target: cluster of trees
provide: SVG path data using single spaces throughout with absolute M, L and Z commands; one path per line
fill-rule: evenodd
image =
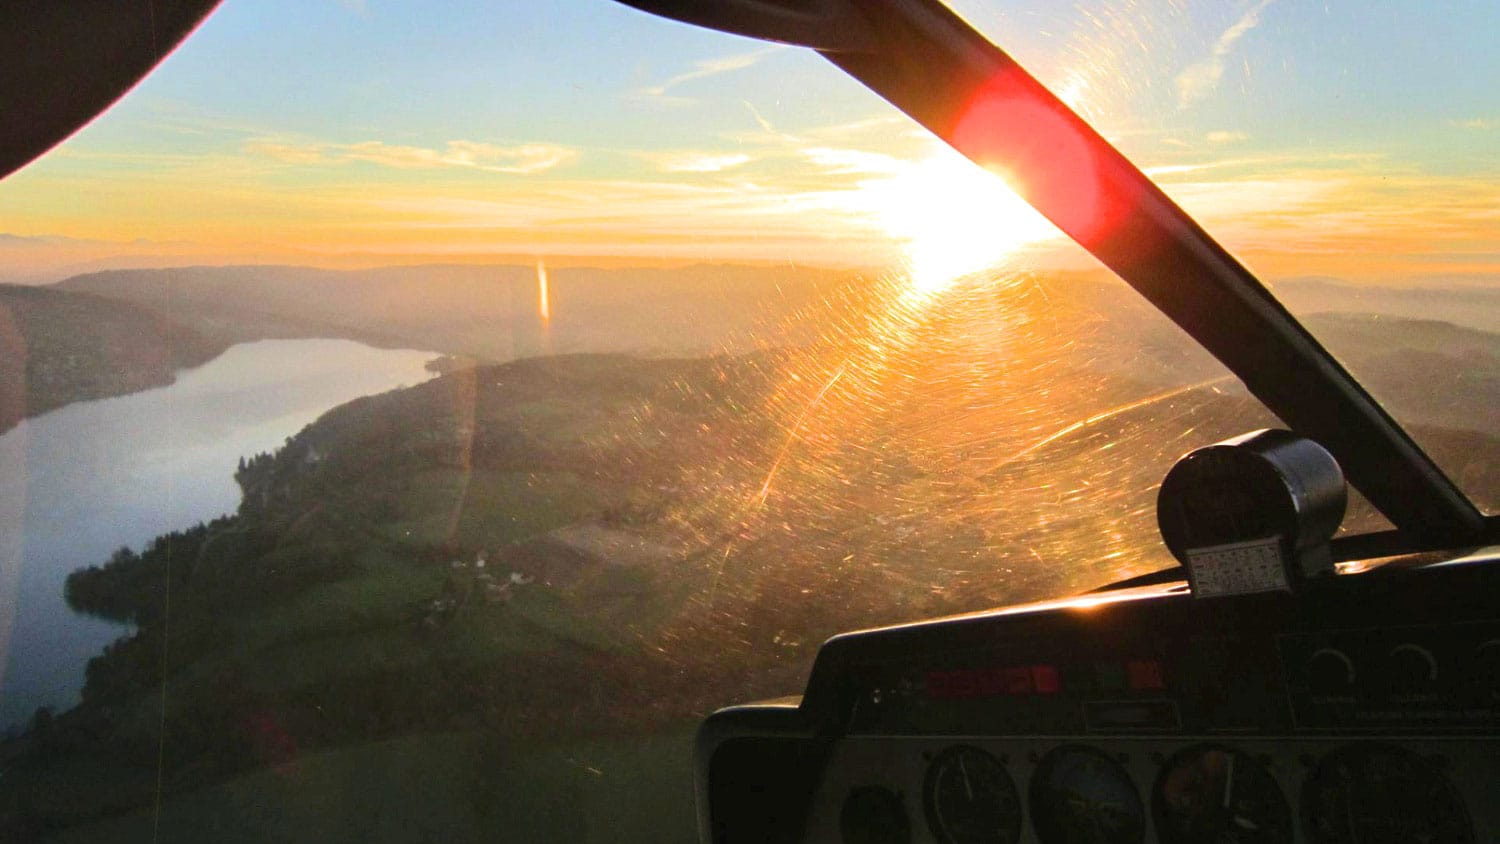
M 145 624 L 159 617 L 169 585 L 183 585 L 191 579 L 193 569 L 204 546 L 215 532 L 223 529 L 229 522 L 229 518 L 219 518 L 211 524 L 199 523 L 193 527 L 157 537 L 139 554 L 124 546 L 114 552 L 106 563 L 87 567 L 70 573 L 65 582 L 65 597 L 70 607 L 76 611 L 116 621 Z

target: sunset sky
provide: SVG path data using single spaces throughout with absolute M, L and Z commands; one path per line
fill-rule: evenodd
M 889 106 L 810 52 L 759 43 L 656 19 L 605 0 L 426 4 L 355 0 L 228 0 L 184 46 L 110 112 L 36 163 L 0 182 L 0 273 L 44 280 L 70 270 L 106 265 L 265 260 L 336 265 L 509 256 L 605 255 L 657 259 L 748 259 L 870 266 L 920 254 L 950 257 L 964 248 L 1015 249 L 1039 266 L 1085 266 L 1077 250 L 1060 243 L 995 180 L 958 158 Z M 1492 283 L 1500 268 L 1500 56 L 1492 47 L 1500 6 L 1486 0 L 1448 3 L 1162 2 L 1055 3 L 965 0 L 954 7 L 1083 113 L 1253 268 L 1269 276 L 1324 274 L 1389 282 L 1433 276 Z

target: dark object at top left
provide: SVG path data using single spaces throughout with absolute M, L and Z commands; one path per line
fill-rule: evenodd
M 21 0 L 0 4 L 0 179 L 21 168 L 84 126 L 132 88 L 208 16 L 221 0 Z

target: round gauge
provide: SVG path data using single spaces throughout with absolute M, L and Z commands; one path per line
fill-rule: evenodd
M 1145 813 L 1140 796 L 1127 772 L 1118 762 L 1099 750 L 1077 745 L 1056 748 L 1043 757 L 1031 781 L 1029 795 L 1032 823 L 1041 844 L 1138 844 L 1143 841 L 1145 832 Z
M 946 749 L 930 763 L 924 783 L 924 806 L 928 822 L 935 837 L 944 844 L 1014 844 L 1019 840 L 1022 824 L 1022 810 L 1016 786 L 1000 760 L 977 747 L 958 745 Z
M 1153 794 L 1152 809 L 1159 838 L 1163 844 L 1197 844 L 1202 841 L 1217 844 L 1290 844 L 1294 832 L 1290 807 L 1272 775 L 1250 755 L 1221 745 L 1204 744 L 1184 749 L 1170 758 L 1158 777 Z
M 852 790 L 844 801 L 840 815 L 840 830 L 843 844 L 909 844 L 911 837 L 910 824 L 900 796 L 888 789 L 877 786 L 864 786 Z
M 1434 764 L 1412 752 L 1391 745 L 1375 744 L 1339 749 L 1325 757 L 1305 784 L 1303 792 L 1303 818 L 1309 839 L 1317 844 L 1399 844 L 1403 842 L 1442 842 L 1446 844 L 1473 844 L 1475 837 L 1462 799 L 1454 787 Z

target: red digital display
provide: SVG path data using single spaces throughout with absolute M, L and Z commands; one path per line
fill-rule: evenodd
M 943 699 L 976 698 L 1038 694 L 1057 694 L 1061 689 L 1057 667 L 1049 665 L 1001 667 L 928 672 L 926 676 L 926 692 L 929 697 Z
M 926 695 L 936 699 L 955 699 L 1058 694 L 1064 691 L 1062 672 L 1056 665 L 1031 665 L 1025 666 L 961 669 L 928 672 L 925 679 Z M 1069 687 L 1073 691 L 1106 690 L 1159 691 L 1166 688 L 1161 664 L 1158 660 L 1133 660 L 1125 663 L 1099 663 L 1082 666 L 1083 673 L 1070 669 Z
M 1036 690 L 1040 694 L 1055 694 L 1061 691 L 1061 686 L 1058 669 L 1054 666 L 1048 665 L 1033 666 L 1032 672 Z

